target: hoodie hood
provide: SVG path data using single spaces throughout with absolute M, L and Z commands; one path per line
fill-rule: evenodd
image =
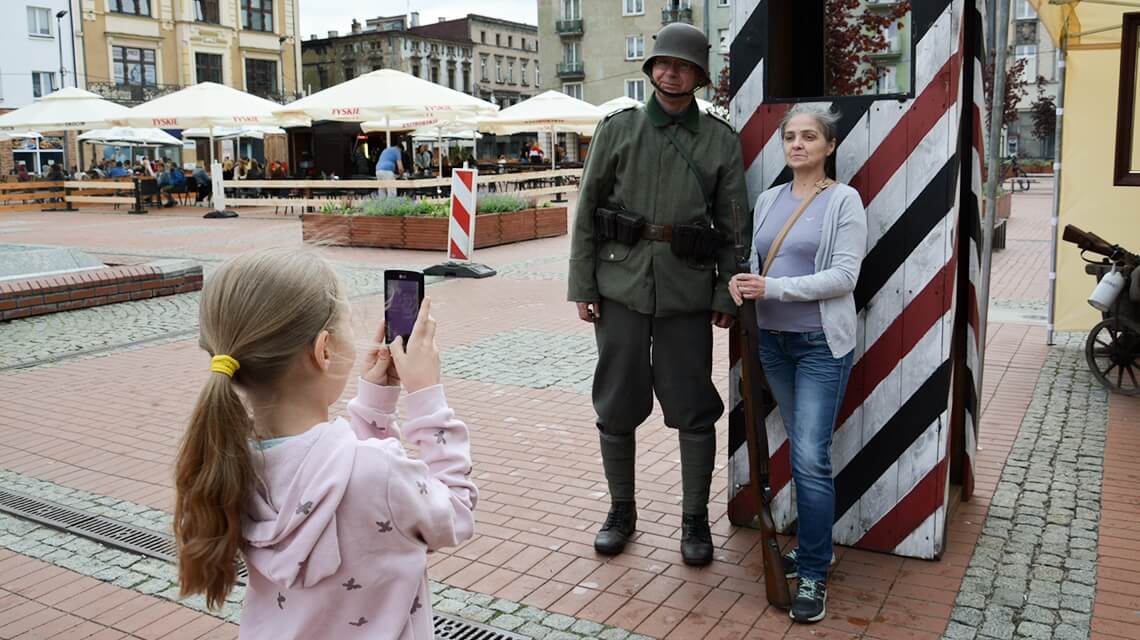
M 340 547 L 337 535 L 336 513 L 345 493 L 353 468 L 356 453 L 355 438 L 347 421 L 339 418 L 314 427 L 304 434 L 269 449 L 252 452 L 259 480 L 243 518 L 244 552 L 246 562 L 272 582 L 285 588 L 292 588 L 300 578 L 302 586 L 309 587 L 337 572 L 341 565 Z

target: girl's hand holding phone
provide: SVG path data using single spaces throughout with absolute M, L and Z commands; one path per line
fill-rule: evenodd
M 369 383 L 385 386 L 400 386 L 400 379 L 393 362 L 391 350 L 385 339 L 385 322 L 381 320 L 377 334 L 364 357 L 362 378 Z
M 421 306 L 413 329 L 406 345 L 402 337 L 398 337 L 388 347 L 398 381 L 410 393 L 439 384 L 440 380 L 440 363 L 439 352 L 434 340 L 436 323 L 430 315 L 430 298 L 425 297 Z M 389 374 L 389 384 L 393 377 Z

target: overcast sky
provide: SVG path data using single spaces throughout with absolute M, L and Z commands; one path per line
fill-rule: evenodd
M 354 17 L 363 24 L 365 19 L 379 16 L 400 15 L 413 11 L 419 11 L 421 24 L 438 21 L 441 16 L 450 19 L 459 18 L 472 13 L 537 25 L 537 0 L 301 0 L 301 35 L 306 40 L 312 33 L 324 37 L 332 29 L 344 34 L 349 31 Z

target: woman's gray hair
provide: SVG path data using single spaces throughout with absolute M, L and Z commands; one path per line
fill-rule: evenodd
M 796 116 L 804 115 L 812 117 L 819 125 L 826 141 L 837 140 L 837 127 L 841 114 L 830 107 L 814 103 L 797 103 L 785 114 L 780 123 L 781 138 L 783 137 L 788 123 Z

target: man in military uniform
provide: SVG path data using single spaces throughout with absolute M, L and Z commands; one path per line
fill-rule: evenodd
M 728 329 L 737 310 L 727 290 L 734 268 L 733 240 L 750 238 L 751 223 L 738 138 L 728 123 L 700 111 L 692 92 L 709 83 L 708 62 L 709 43 L 699 28 L 675 22 L 657 32 L 652 56 L 642 66 L 656 90 L 645 104 L 614 113 L 599 124 L 588 153 L 572 236 L 568 299 L 576 302 L 580 319 L 594 323 L 599 356 L 592 390 L 601 450 L 612 502 L 610 512 L 595 541 L 596 551 L 610 555 L 622 552 L 637 523 L 634 489 L 635 429 L 651 412 L 654 391 L 661 405 L 666 425 L 679 431 L 683 488 L 681 551 L 687 565 L 708 565 L 713 552 L 707 509 L 716 448 L 715 424 L 724 406 L 711 380 L 712 325 Z

